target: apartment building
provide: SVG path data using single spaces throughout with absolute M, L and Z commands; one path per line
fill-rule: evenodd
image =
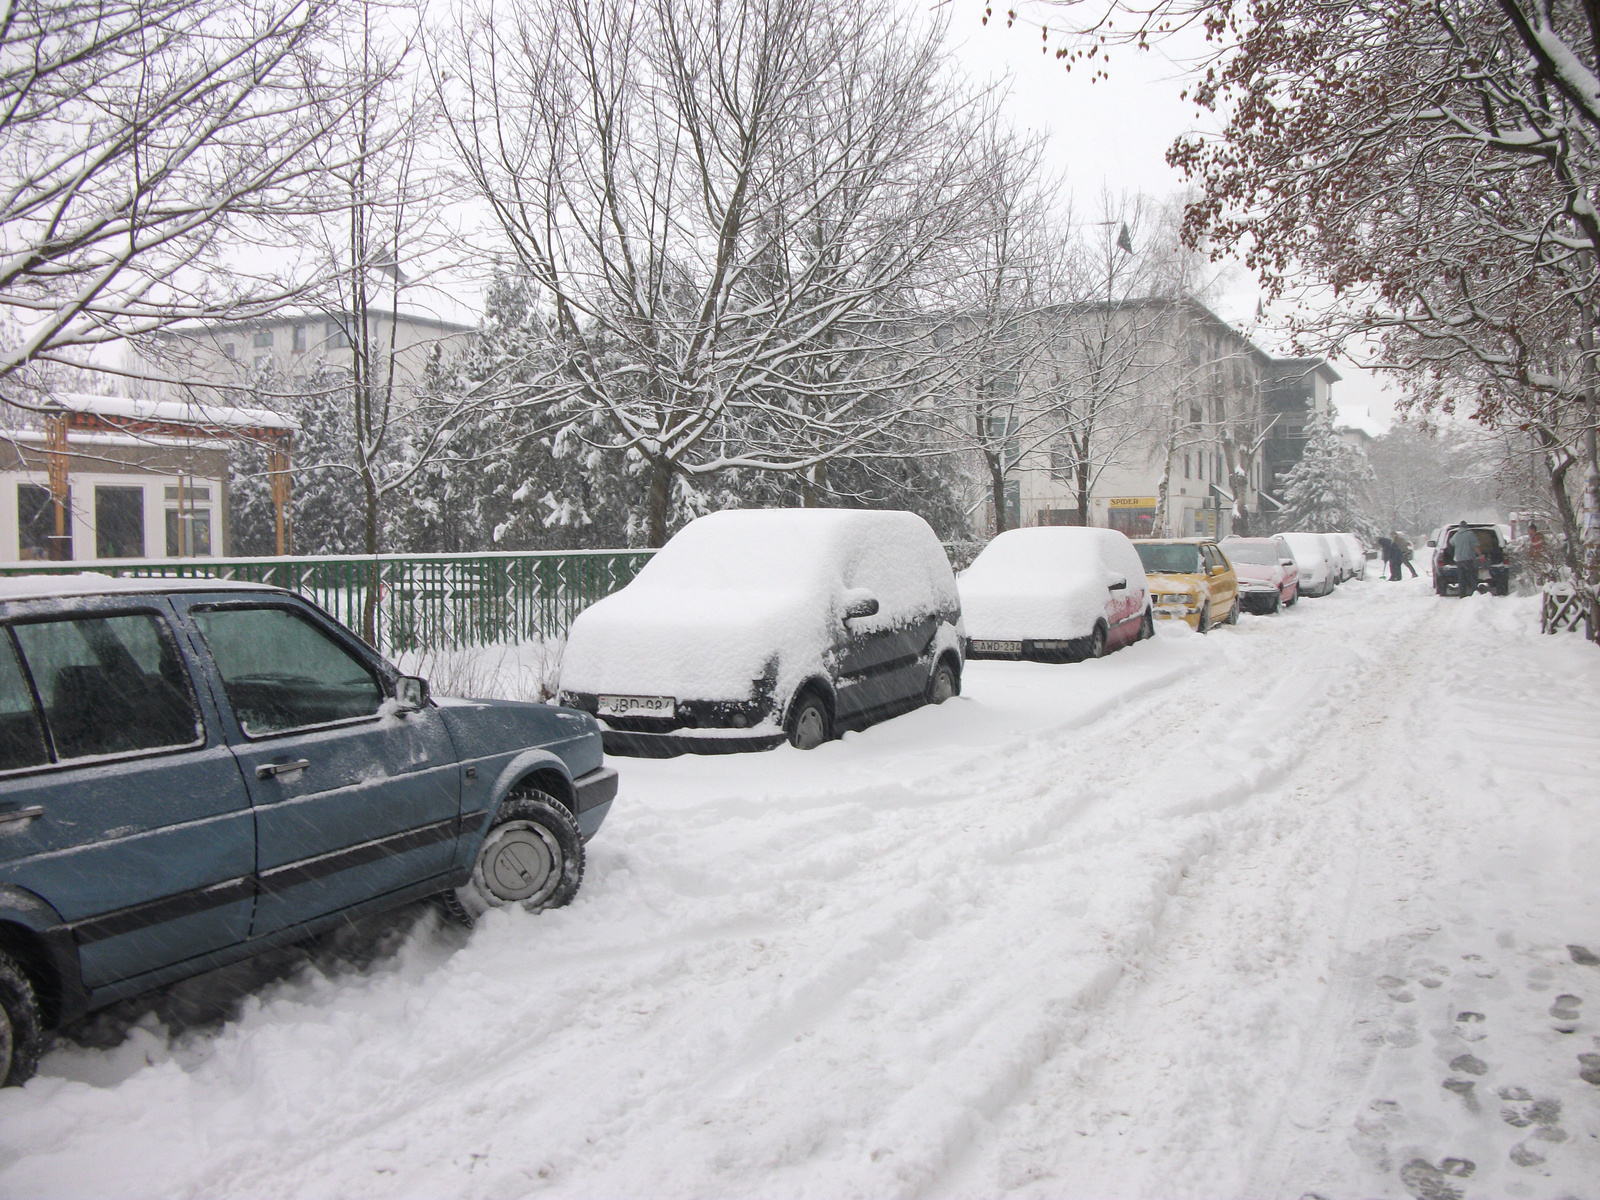
M 1276 360 L 1198 301 L 1154 298 L 1057 311 L 1055 337 L 1065 346 L 1043 354 L 1018 374 L 1015 448 L 1006 483 L 1006 527 L 1087 523 L 1121 530 L 1132 536 L 1224 536 L 1276 504 L 1271 483 L 1304 445 L 1304 415 L 1292 425 L 1293 436 L 1276 435 L 1297 387 L 1326 410 L 1337 375 L 1320 360 Z M 1074 361 L 1091 352 L 1100 355 L 1120 337 L 1125 342 L 1115 387 L 1103 386 L 1094 406 L 1084 403 L 1097 372 Z M 986 536 L 996 528 L 992 488 L 977 487 L 971 505 L 975 533 Z M 1091 416 L 1100 428 L 1084 430 Z

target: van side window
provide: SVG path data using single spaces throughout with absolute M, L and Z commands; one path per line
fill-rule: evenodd
M 191 695 L 187 676 L 166 623 L 154 614 L 143 613 L 18 623 L 12 628 L 43 705 L 45 723 L 58 760 L 191 745 L 203 738 L 203 729 Z
M 18 662 L 9 635 L 0 631 L 0 771 L 39 765 L 49 760 L 31 690 Z
M 369 667 L 310 622 L 284 607 L 191 609 L 194 620 L 209 647 L 223 681 L 227 698 L 247 736 L 256 737 L 304 727 L 375 716 L 385 697 Z

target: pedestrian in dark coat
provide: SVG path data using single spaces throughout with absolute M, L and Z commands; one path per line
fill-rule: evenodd
M 1399 579 L 1398 557 L 1394 543 L 1389 537 L 1378 537 L 1378 544 L 1382 561 L 1391 581 Z

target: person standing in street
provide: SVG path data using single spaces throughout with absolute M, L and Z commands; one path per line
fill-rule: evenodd
M 1380 536 L 1377 540 L 1384 569 L 1391 581 L 1399 579 L 1399 569 L 1397 556 L 1394 543 L 1391 537 Z
M 1464 598 L 1476 592 L 1481 554 L 1476 532 L 1463 523 L 1450 538 L 1450 545 L 1457 570 L 1460 597 Z
M 1411 577 L 1416 578 L 1417 573 L 1413 564 L 1413 546 L 1410 540 L 1403 534 L 1397 531 L 1392 534 L 1397 561 L 1394 571 L 1393 579 L 1398 582 L 1401 578 L 1400 569 L 1401 564 L 1410 571 Z

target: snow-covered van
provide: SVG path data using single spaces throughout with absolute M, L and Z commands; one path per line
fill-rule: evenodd
M 970 657 L 1062 662 L 1101 657 L 1107 651 L 1153 635 L 1154 629 L 1144 567 L 1131 541 L 1121 531 L 1086 527 L 1036 527 L 1005 531 L 992 540 L 958 581 Z
M 957 694 L 963 661 L 960 603 L 948 558 L 927 522 L 909 512 L 824 509 L 771 509 L 722 511 L 696 519 L 674 536 L 627 586 L 586 609 L 573 623 L 562 662 L 561 702 L 597 716 L 608 752 L 649 756 L 768 749 L 785 740 L 807 750 L 838 734 Z

